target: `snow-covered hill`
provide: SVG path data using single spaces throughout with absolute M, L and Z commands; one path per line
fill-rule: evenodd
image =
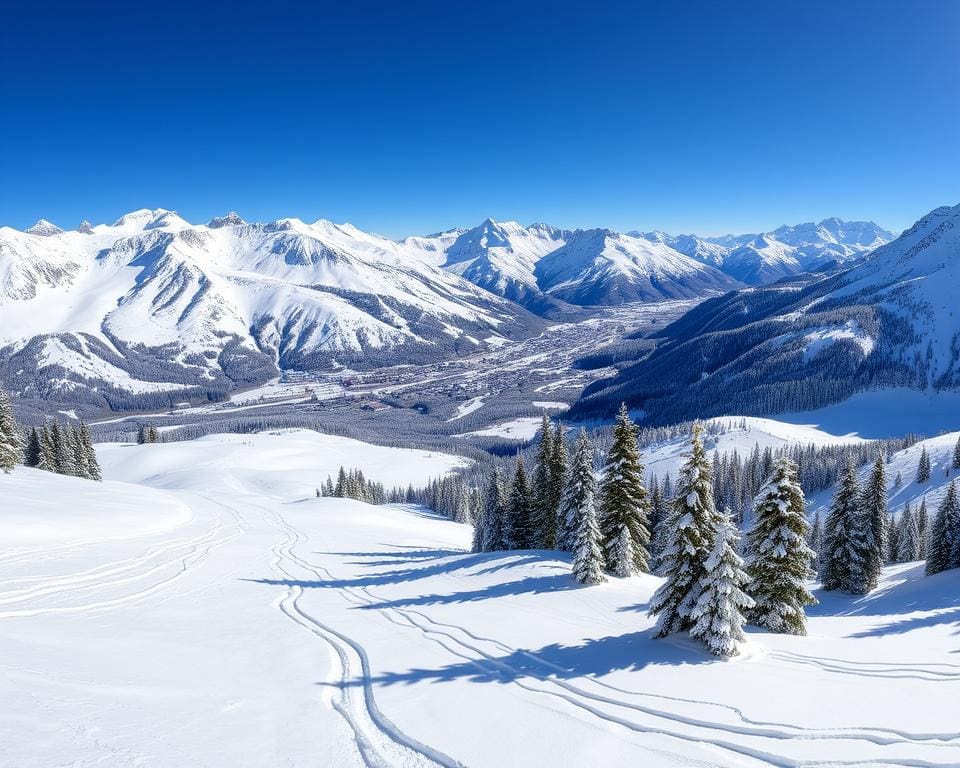
M 642 233 L 642 237 L 653 242 L 665 244 L 687 255 L 716 267 L 738 280 L 751 285 L 761 285 L 803 272 L 816 270 L 829 265 L 843 267 L 861 259 L 877 248 L 893 240 L 896 235 L 872 222 L 848 222 L 832 217 L 818 223 L 810 222 L 792 226 L 784 225 L 768 233 L 711 237 L 688 235 L 673 236 L 660 232 Z
M 954 766 L 960 762 L 955 706 L 959 571 L 924 578 L 918 562 L 887 568 L 876 593 L 863 597 L 817 592 L 820 604 L 808 609 L 808 637 L 769 634 L 750 627 L 744 653 L 731 661 L 717 660 L 681 636 L 654 641 L 646 608 L 660 579 L 644 575 L 585 588 L 574 583 L 566 556 L 539 551 L 469 554 L 470 529 L 417 508 L 313 497 L 310 489 L 341 464 L 362 465 L 374 479 L 426 480 L 448 470 L 456 459 L 291 432 L 209 438 L 193 443 L 97 447 L 111 486 L 24 470 L 0 476 L 0 496 L 21 520 L 62 521 L 71 535 L 47 541 L 42 534 L 0 551 L 0 752 L 4 765 L 196 765 L 237 768 L 272 766 L 469 766 L 626 764 L 722 768 L 844 764 Z M 112 523 L 137 517 L 145 523 L 114 537 Z M 122 488 L 113 505 L 103 505 L 105 493 Z M 174 525 L 155 526 L 173 509 Z M 11 528 L 0 515 L 0 541 Z
M 0 303 L 4 321 L 0 331 L 0 379 L 25 398 L 60 399 L 120 407 L 158 407 L 187 395 L 221 394 L 236 385 L 263 381 L 276 373 L 276 368 L 323 367 L 336 363 L 359 365 L 436 360 L 457 352 L 482 350 L 486 339 L 521 338 L 542 324 L 526 311 L 441 268 L 415 258 L 397 242 L 321 220 L 310 225 L 293 218 L 264 224 L 247 224 L 234 214 L 194 227 L 173 212 L 141 210 L 128 214 L 111 226 L 86 227 L 84 231 L 31 234 L 0 228 Z
M 937 208 L 892 242 L 878 248 L 866 261 L 844 272 L 826 275 L 809 274 L 771 286 L 744 290 L 703 302 L 663 331 L 664 342 L 648 358 L 624 369 L 616 378 L 595 384 L 573 414 L 612 413 L 622 399 L 661 423 L 728 412 L 767 414 L 798 412 L 829 406 L 864 390 L 898 388 L 939 391 L 960 388 L 960 314 L 956 310 L 956 287 L 960 282 L 960 206 Z

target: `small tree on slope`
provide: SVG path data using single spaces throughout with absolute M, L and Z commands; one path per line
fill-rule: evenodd
M 552 423 L 548 415 L 543 414 L 536 457 L 536 462 L 531 483 L 533 524 L 533 545 L 539 548 L 554 549 L 556 537 L 556 521 L 557 509 L 554 504 L 551 473 L 554 448 L 554 435 Z
M 509 549 L 526 549 L 531 547 L 533 543 L 531 494 L 528 479 L 522 458 L 518 453 L 514 475 L 509 493 L 507 538 Z
M 743 561 L 737 553 L 738 536 L 728 507 L 720 516 L 713 549 L 705 563 L 705 572 L 700 584 L 700 595 L 693 609 L 693 624 L 689 634 L 702 642 L 709 651 L 717 656 L 728 657 L 738 654 L 738 644 L 745 639 L 742 629 L 745 622 L 744 613 L 754 606 L 754 602 L 743 590 L 750 578 L 743 569 Z
M 840 479 L 828 512 L 823 537 L 823 549 L 819 571 L 824 590 L 841 590 L 857 594 L 863 594 L 865 566 L 868 557 L 869 529 L 859 508 L 860 492 L 856 466 L 850 460 Z
M 926 573 L 930 575 L 960 566 L 960 555 L 957 551 L 956 543 L 960 537 L 960 502 L 954 481 L 952 480 L 931 524 L 926 565 Z
M 568 473 L 560 506 L 558 529 L 562 535 L 559 542 L 562 551 L 575 551 L 579 510 L 585 507 L 587 503 L 594 504 L 596 484 L 593 466 L 593 446 L 585 429 L 581 429 L 575 447 L 570 469 Z
M 706 559 L 713 548 L 717 517 L 713 502 L 709 460 L 704 449 L 702 438 L 703 426 L 695 421 L 691 431 L 691 450 L 677 480 L 676 493 L 667 527 L 661 570 L 666 579 L 651 600 L 649 614 L 659 616 L 653 637 L 663 637 L 672 633 L 687 630 L 692 626 L 692 610 L 698 599 Z
M 579 475 L 577 482 L 578 488 L 570 497 L 577 499 L 577 505 L 573 512 L 572 522 L 575 531 L 572 568 L 573 574 L 577 581 L 584 584 L 597 584 L 607 580 L 603 573 L 604 559 L 601 547 L 601 533 L 598 525 L 594 500 L 595 484 L 592 467 L 584 464 L 574 467 Z
M 601 489 L 600 527 L 607 566 L 616 575 L 623 577 L 649 570 L 649 547 L 648 496 L 643 483 L 643 471 L 635 430 L 626 407 L 622 405 L 613 432 L 613 441 L 607 457 Z
M 866 558 L 864 572 L 866 592 L 872 591 L 878 584 L 882 566 L 886 559 L 887 541 L 886 529 L 888 516 L 886 491 L 885 468 L 882 455 L 878 452 L 866 485 L 863 489 L 860 505 L 861 514 L 866 517 L 867 527 Z
M 952 460 L 952 469 L 960 469 L 960 438 L 959 436 L 954 449 Z
M 14 417 L 13 408 L 10 398 L 4 390 L 0 389 L 0 470 L 8 472 L 22 460 L 23 445 L 19 427 Z
M 921 559 L 920 534 L 917 519 L 912 510 L 909 503 L 905 503 L 898 525 L 898 541 L 897 562 L 910 562 Z
M 549 500 L 549 508 L 553 510 L 554 518 L 553 526 L 554 534 L 553 548 L 563 549 L 562 540 L 565 534 L 564 527 L 565 523 L 561 510 L 564 490 L 569 469 L 569 457 L 565 440 L 563 426 L 558 423 L 555 428 L 552 441 L 553 445 L 550 458 L 549 484 L 548 488 Z
M 916 478 L 916 483 L 923 483 L 929 481 L 931 476 L 931 466 L 929 456 L 926 447 L 922 447 L 921 454 L 918 463 L 918 468 Z
M 807 546 L 808 526 L 804 506 L 804 496 L 797 479 L 797 466 L 788 457 L 782 456 L 775 461 L 770 476 L 756 497 L 754 525 L 749 534 L 749 558 L 747 570 L 751 580 L 748 591 L 755 604 L 750 613 L 751 621 L 774 632 L 799 635 L 806 634 L 804 607 L 817 603 L 804 582 L 811 576 L 811 562 L 815 553 Z
M 484 505 L 482 514 L 483 526 L 483 532 L 482 551 L 502 551 L 508 549 L 508 498 L 501 468 L 497 465 L 491 474 L 490 481 L 484 499 Z

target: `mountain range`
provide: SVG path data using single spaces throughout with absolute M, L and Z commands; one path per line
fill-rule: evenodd
M 571 413 L 572 417 L 606 415 L 622 401 L 643 413 L 649 423 L 664 423 L 731 412 L 758 415 L 811 410 L 834 403 L 864 389 L 895 387 L 931 390 L 960 387 L 960 315 L 955 304 L 960 283 L 960 205 L 935 209 L 894 240 L 876 249 L 869 258 L 848 269 L 830 273 L 808 272 L 773 284 L 734 292 L 706 300 L 662 331 L 660 342 L 649 355 L 627 365 L 614 377 L 589 386 Z
M 689 236 L 623 234 L 604 229 L 566 230 L 546 225 L 485 220 L 479 227 L 395 240 L 324 220 L 306 223 L 294 218 L 250 224 L 233 212 L 196 226 L 170 210 L 133 210 L 110 225 L 84 223 L 69 232 L 43 219 L 26 231 L 0 227 L 0 381 L 28 399 L 84 403 L 114 409 L 164 407 L 180 398 L 219 397 L 235 387 L 262 381 L 283 368 L 303 369 L 431 362 L 531 335 L 551 320 L 572 320 L 589 315 L 590 307 L 652 300 L 716 296 L 752 283 L 860 258 L 891 234 L 870 223 L 825 222 L 780 228 L 769 234 L 706 239 Z

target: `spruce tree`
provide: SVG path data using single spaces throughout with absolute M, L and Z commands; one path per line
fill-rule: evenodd
M 808 537 L 808 545 L 814 553 L 814 559 L 813 563 L 814 567 L 819 568 L 819 556 L 822 546 L 822 526 L 820 512 L 815 513 Z
M 919 536 L 918 541 L 918 559 L 926 559 L 928 550 L 928 536 L 929 520 L 924 496 L 921 500 L 921 503 L 916 514 L 916 523 Z
M 565 440 L 563 426 L 558 423 L 554 429 L 553 444 L 550 460 L 549 487 L 549 507 L 554 510 L 554 548 L 562 549 L 561 542 L 564 534 L 563 530 L 564 522 L 561 507 L 569 466 L 569 457 Z
M 705 572 L 701 578 L 699 595 L 692 612 L 693 625 L 690 630 L 690 635 L 701 642 L 712 654 L 723 657 L 730 657 L 739 654 L 738 646 L 745 638 L 742 628 L 745 622 L 744 613 L 754 607 L 754 600 L 743 591 L 750 579 L 743 569 L 743 561 L 737 553 L 738 536 L 728 507 L 719 517 L 713 548 L 704 564 Z
M 909 503 L 905 503 L 898 525 L 898 541 L 897 562 L 911 562 L 921 559 L 919 542 L 920 536 L 917 520 L 912 511 Z
M 954 548 L 954 538 L 960 525 L 960 504 L 958 500 L 955 482 L 951 482 L 946 493 L 930 526 L 928 550 L 926 561 L 926 574 L 931 575 L 956 567 L 953 564 Z
M 804 504 L 804 495 L 797 480 L 795 463 L 786 456 L 782 456 L 773 463 L 770 475 L 758 494 L 754 506 L 754 523 L 749 535 L 749 556 L 747 569 L 750 579 L 748 592 L 755 604 L 750 613 L 751 622 L 777 633 L 806 635 L 804 608 L 817 602 L 804 583 L 811 575 L 811 562 L 815 553 L 807 546 L 808 527 Z
M 508 550 L 509 544 L 507 537 L 508 529 L 507 509 L 508 501 L 501 468 L 497 465 L 491 473 L 483 503 L 483 510 L 481 514 L 483 534 L 482 545 L 483 552 Z
M 607 580 L 603 573 L 604 559 L 601 543 L 601 536 L 594 502 L 595 486 L 592 465 L 586 465 L 582 462 L 574 467 L 574 472 L 582 473 L 576 482 L 578 488 L 570 495 L 577 500 L 577 506 L 572 512 L 572 526 L 575 532 L 573 551 L 572 572 L 577 581 L 583 584 L 597 584 Z
M 898 562 L 900 546 L 900 530 L 896 520 L 892 511 L 889 514 L 886 526 L 886 543 L 885 562 L 888 564 L 894 564 Z
M 885 468 L 882 455 L 878 452 L 860 500 L 860 512 L 865 518 L 868 525 L 866 547 L 866 561 L 864 565 L 865 592 L 869 592 L 876 588 L 887 551 L 886 530 L 888 515 L 886 489 Z
M 562 551 L 572 552 L 576 543 L 578 510 L 584 506 L 587 495 L 595 497 L 594 448 L 585 429 L 581 429 L 576 442 L 573 456 L 562 495 L 558 517 L 559 546 Z
M 859 507 L 860 489 L 856 467 L 850 459 L 839 481 L 827 515 L 823 536 L 823 551 L 820 564 L 820 577 L 825 591 L 840 590 L 854 593 L 859 587 L 861 574 L 868 556 L 867 543 L 862 537 L 864 533 Z
M 954 449 L 952 460 L 952 468 L 956 470 L 960 469 L 960 438 L 959 436 Z
M 643 483 L 643 469 L 634 425 L 624 403 L 619 411 L 616 423 L 613 428 L 613 440 L 606 460 L 600 492 L 600 509 L 599 520 L 605 560 L 609 570 L 621 577 L 649 571 L 649 547 L 648 495 Z
M 667 523 L 669 516 L 668 503 L 661 490 L 661 485 L 654 476 L 651 481 L 650 506 L 650 564 L 652 573 L 660 573 L 661 555 L 665 547 L 665 538 L 667 534 Z
M 68 435 L 73 456 L 73 463 L 76 476 L 89 479 L 90 477 L 89 468 L 87 464 L 87 452 L 81 436 L 79 428 L 71 426 L 65 427 Z
M 76 474 L 73 459 L 73 452 L 66 429 L 62 427 L 58 422 L 54 422 L 50 429 L 51 441 L 53 448 L 54 468 L 57 473 L 67 475 L 72 475 Z
M 650 601 L 649 614 L 659 616 L 653 637 L 663 637 L 672 633 L 687 630 L 692 626 L 692 610 L 700 595 L 699 590 L 705 562 L 714 545 L 717 516 L 714 506 L 710 466 L 703 444 L 703 425 L 696 421 L 691 430 L 691 449 L 676 481 L 676 495 L 672 502 L 671 515 L 667 524 L 668 534 L 662 557 L 662 572 L 666 579 Z
M 522 456 L 518 453 L 514 474 L 509 493 L 507 537 L 510 549 L 527 549 L 532 547 L 533 543 L 532 501 L 529 483 Z
M 36 428 L 31 428 L 24 459 L 25 466 L 38 469 L 43 461 L 43 452 L 38 431 Z
M 14 415 L 12 403 L 9 396 L 4 390 L 0 389 L 0 470 L 7 472 L 22 461 L 23 445 L 20 430 Z
M 916 483 L 923 483 L 929 481 L 931 476 L 931 465 L 929 455 L 925 446 L 922 449 L 918 464 L 918 468 L 916 478 Z
M 552 487 L 553 455 L 555 446 L 553 426 L 548 414 L 543 414 L 539 434 L 539 442 L 536 455 L 536 462 L 531 483 L 533 526 L 533 538 L 532 545 L 544 549 L 553 549 L 556 541 L 556 524 L 557 510 Z
M 47 426 L 42 426 L 39 432 L 41 448 L 41 461 L 38 468 L 53 472 L 56 472 L 55 459 L 55 453 L 51 431 Z

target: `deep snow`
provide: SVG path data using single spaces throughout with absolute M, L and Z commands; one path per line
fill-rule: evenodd
M 880 590 L 866 598 L 818 594 L 822 603 L 810 610 L 809 637 L 774 636 L 751 629 L 743 655 L 727 663 L 708 656 L 683 638 L 652 641 L 645 606 L 660 580 L 645 575 L 588 588 L 574 585 L 566 559 L 545 551 L 468 555 L 469 529 L 416 508 L 312 497 L 312 487 L 341 464 L 360 466 L 375 480 L 419 482 L 448 470 L 458 459 L 425 452 L 382 448 L 291 430 L 274 434 L 208 437 L 188 444 L 98 446 L 106 477 L 122 483 L 100 485 L 21 469 L 0 477 L 4 514 L 100 518 L 97 527 L 29 552 L 4 547 L 0 562 L 0 764 L 22 767 L 65 765 L 313 766 L 528 765 L 784 766 L 853 764 L 947 766 L 960 764 L 960 735 L 954 706 L 960 685 L 956 648 L 960 613 L 960 571 L 924 579 L 920 563 L 886 569 Z M 134 514 L 144 519 L 135 536 L 98 543 L 115 518 Z M 164 531 L 157 526 L 183 504 L 192 513 Z M 118 507 L 102 506 L 112 492 Z

